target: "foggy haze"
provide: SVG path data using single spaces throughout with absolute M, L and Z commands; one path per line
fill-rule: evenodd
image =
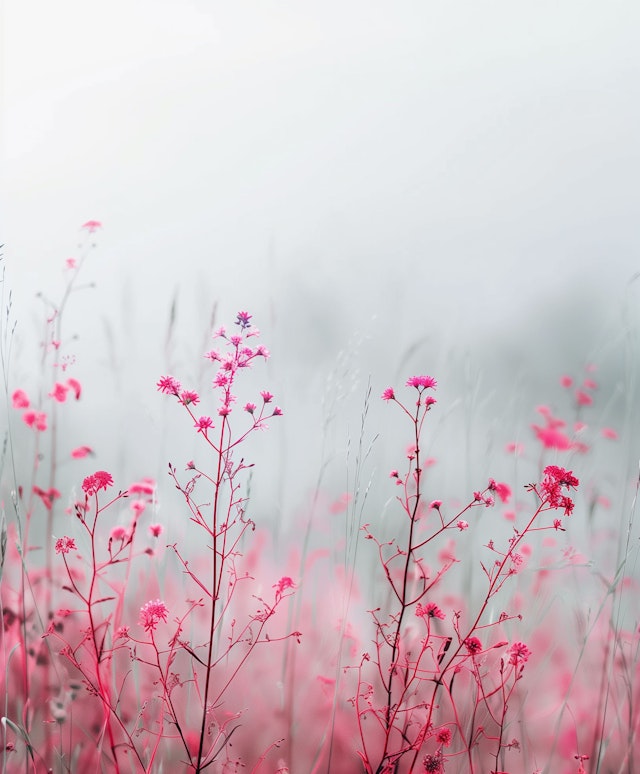
M 73 298 L 65 324 L 87 394 L 80 416 L 103 467 L 162 477 L 168 459 L 183 459 L 169 428 L 179 427 L 178 409 L 155 393 L 157 377 L 170 371 L 187 383 L 200 378 L 210 319 L 231 323 L 239 308 L 251 311 L 274 358 L 256 379 L 275 393 L 286 417 L 255 452 L 268 458 L 279 447 L 288 480 L 263 481 L 273 511 L 300 502 L 322 463 L 323 401 L 338 400 L 338 416 L 328 429 L 328 454 L 339 461 L 333 485 L 342 492 L 347 441 L 355 442 L 368 380 L 372 387 L 372 434 L 390 425 L 377 398 L 383 388 L 416 372 L 438 377 L 441 421 L 478 422 L 477 452 L 493 443 L 491 427 L 523 432 L 565 371 L 579 376 L 588 361 L 606 366 L 599 379 L 612 390 L 634 363 L 638 300 L 638 260 L 639 4 L 632 2 L 327 2 L 80 2 L 56 4 L 26 0 L 6 3 L 3 46 L 5 66 L 3 224 L 7 286 L 13 289 L 17 330 L 14 387 L 31 381 L 42 309 L 34 293 L 60 297 L 64 259 L 78 254 L 82 222 L 95 218 L 104 224 L 83 271 L 83 282 L 96 284 Z M 165 343 L 172 300 L 177 314 L 169 348 Z M 451 488 L 472 484 L 466 469 L 462 482 L 451 472 Z M 614 408 L 623 417 L 624 395 Z

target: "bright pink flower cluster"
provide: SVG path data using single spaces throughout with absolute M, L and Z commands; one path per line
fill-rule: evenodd
M 571 471 L 567 471 L 563 468 L 555 465 L 549 465 L 544 470 L 545 476 L 540 486 L 540 497 L 552 508 L 563 508 L 566 515 L 570 515 L 574 507 L 574 502 L 567 496 L 562 493 L 562 487 L 570 488 L 576 488 L 579 484 L 579 480 L 575 477 Z
M 250 314 L 244 310 L 237 313 L 236 324 L 240 329 L 240 334 L 228 335 L 225 327 L 221 326 L 214 334 L 214 338 L 226 339 L 229 345 L 227 353 L 216 348 L 204 354 L 206 358 L 219 364 L 219 369 L 213 380 L 213 388 L 222 390 L 221 404 L 217 411 L 218 416 L 225 418 L 231 414 L 236 397 L 232 391 L 235 376 L 240 369 L 250 367 L 254 358 L 261 357 L 266 360 L 269 356 L 269 350 L 263 345 L 252 347 L 247 345 L 247 338 L 259 336 L 259 331 L 252 327 Z M 161 377 L 157 384 L 158 391 L 178 397 L 184 406 L 195 405 L 200 401 L 199 394 L 190 390 L 183 390 L 179 381 L 171 375 Z M 196 430 L 206 436 L 207 432 L 215 426 L 211 417 L 205 415 L 198 419 L 194 417 Z M 246 403 L 243 409 L 253 416 L 257 408 L 254 403 Z M 273 394 L 264 390 L 261 394 L 265 405 L 273 400 Z M 276 405 L 269 416 L 282 416 L 282 410 Z M 256 424 L 260 423 L 262 416 L 256 420 Z
M 509 650 L 510 656 L 509 663 L 515 666 L 518 666 L 523 664 L 530 658 L 531 652 L 529 648 L 522 642 L 515 642 Z
M 442 610 L 435 603 L 431 602 L 424 606 L 418 602 L 415 612 L 416 616 L 424 618 L 436 618 L 444 620 L 446 616 Z
M 66 554 L 73 550 L 77 549 L 74 539 L 66 536 L 63 537 L 56 540 L 55 546 L 55 550 L 57 554 Z
M 168 613 L 168 609 L 164 602 L 159 599 L 149 601 L 141 607 L 139 622 L 147 632 L 154 631 L 160 621 L 166 622 Z
M 103 471 L 98 471 L 92 475 L 88 476 L 83 480 L 82 487 L 83 490 L 87 496 L 95 495 L 101 489 L 105 489 L 109 486 L 113 485 L 113 479 L 110 473 Z

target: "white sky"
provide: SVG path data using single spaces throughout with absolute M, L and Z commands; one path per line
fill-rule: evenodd
M 245 307 L 253 311 L 283 359 L 299 363 L 302 374 L 327 361 L 358 331 L 375 339 L 364 372 L 378 359 L 377 383 L 396 371 L 400 356 L 415 340 L 441 330 L 449 346 L 495 346 L 499 336 L 510 357 L 528 346 L 522 332 L 532 337 L 531 356 L 552 355 L 546 337 L 553 322 L 560 360 L 572 346 L 580 360 L 601 343 L 587 340 L 599 323 L 590 318 L 616 309 L 639 263 L 640 5 L 634 0 L 329 1 L 93 0 L 5 0 L 3 12 L 3 235 L 9 283 L 16 291 L 18 318 L 30 317 L 29 298 L 39 289 L 55 295 L 64 259 L 75 254 L 79 224 L 94 218 L 105 224 L 85 275 L 99 288 L 82 309 L 82 331 L 90 349 L 104 351 L 103 329 L 92 318 L 107 319 L 131 350 L 121 353 L 120 367 L 135 372 L 153 347 L 160 351 L 172 293 L 179 286 L 184 339 L 198 352 L 212 302 L 220 300 L 222 319 Z M 156 374 L 167 366 L 158 351 L 144 364 Z M 434 344 L 439 366 L 447 355 Z

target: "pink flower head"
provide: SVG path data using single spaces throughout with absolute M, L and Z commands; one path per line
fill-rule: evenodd
M 566 388 L 570 388 L 573 384 L 573 380 L 570 376 L 566 375 L 564 375 L 563 377 L 562 375 L 560 382 L 562 386 Z
M 22 418 L 26 425 L 34 429 L 40 431 L 45 431 L 47 428 L 47 413 L 28 410 L 23 413 Z
M 128 533 L 125 527 L 120 525 L 116 525 L 116 526 L 112 528 L 110 535 L 110 540 L 123 541 L 128 537 Z
M 98 229 L 102 227 L 102 222 L 95 220 L 89 220 L 80 227 L 85 230 L 89 233 L 94 233 Z
M 273 394 L 268 391 L 261 391 L 261 395 L 265 404 L 270 403 L 273 399 Z
M 284 591 L 288 589 L 294 589 L 295 585 L 292 579 L 288 576 L 284 576 L 278 581 L 279 582 L 272 587 L 276 589 L 275 595 L 278 600 L 282 597 Z
M 153 537 L 157 537 L 156 538 L 160 536 L 163 530 L 163 526 L 160 524 L 153 524 L 149 526 L 149 531 Z
M 57 401 L 61 403 L 66 401 L 67 393 L 70 388 L 66 385 L 58 382 L 56 382 L 53 389 L 48 396 L 53 398 Z
M 145 477 L 139 481 L 131 484 L 127 490 L 129 494 L 144 494 L 150 496 L 154 494 L 156 486 L 155 480 L 151 478 Z
M 13 408 L 19 409 L 24 408 L 29 408 L 30 402 L 27 394 L 23 389 L 19 389 L 13 392 L 12 399 L 12 404 Z
M 592 405 L 593 401 L 592 397 L 584 391 L 580 389 L 576 391 L 576 401 L 579 406 L 583 406 Z
M 68 378 L 67 381 L 67 385 L 69 389 L 73 390 L 75 399 L 78 400 L 81 398 L 82 387 L 80 382 L 74 378 Z
M 77 262 L 75 258 L 71 257 L 67 258 L 65 262 L 65 266 L 70 269 L 72 269 L 76 268 Z
M 85 478 L 82 484 L 82 488 L 86 495 L 89 496 L 95 495 L 101 489 L 105 489 L 109 486 L 113 485 L 113 478 L 107 471 L 97 471 L 96 473 Z
M 166 622 L 168 613 L 168 609 L 163 601 L 157 599 L 154 601 L 150 601 L 141 607 L 139 622 L 147 632 L 154 631 L 160 621 Z
M 437 381 L 433 378 L 425 375 L 415 376 L 409 378 L 406 383 L 406 386 L 420 388 L 424 389 L 429 388 L 435 389 L 437 385 Z
M 525 644 L 521 642 L 515 642 L 508 651 L 510 654 L 509 663 L 515 666 L 526 663 L 525 662 L 530 658 L 531 652 Z
M 202 432 L 206 434 L 207 430 L 214 427 L 211 417 L 205 416 L 201 416 L 196 422 L 194 426 L 198 429 L 198 432 Z
M 435 735 L 438 743 L 446 747 L 450 746 L 452 738 L 452 733 L 450 728 L 443 726 L 437 730 Z
M 490 479 L 488 487 L 490 491 L 494 491 L 498 496 L 503 503 L 508 503 L 510 499 L 512 493 L 510 488 L 507 484 L 503 483 L 497 483 L 494 479 Z
M 33 486 L 33 492 L 41 498 L 43 503 L 48 510 L 52 509 L 54 500 L 60 498 L 61 494 L 58 489 L 52 488 L 47 489 L 49 490 L 44 490 L 38 486 Z
M 279 406 L 275 406 L 273 411 L 272 416 L 282 416 L 283 414 L 282 410 Z
M 253 415 L 256 409 L 256 404 L 249 402 L 247 403 L 246 403 L 244 407 L 244 411 Z
M 443 612 L 435 603 L 431 602 L 424 606 L 419 603 L 417 604 L 415 612 L 416 616 L 426 618 L 436 618 L 444 620 L 446 616 Z
M 243 331 L 251 326 L 250 319 L 253 317 L 247 311 L 241 311 L 237 313 L 236 325 L 240 326 Z
M 77 550 L 77 547 L 73 538 L 65 536 L 58 539 L 55 544 L 55 550 L 57 554 L 66 554 L 73 550 Z
M 130 506 L 136 517 L 136 518 L 140 516 L 146 509 L 147 505 L 143 500 L 138 499 L 131 502 Z
M 482 651 L 482 644 L 480 640 L 476 637 L 470 637 L 465 640 L 465 645 L 468 652 L 472 655 L 476 655 Z
M 617 440 L 618 434 L 614 429 L 607 427 L 602 429 L 601 433 L 604 438 L 612 440 Z
M 224 417 L 228 416 L 231 412 L 232 411 L 231 407 L 229 403 L 224 403 L 218 410 L 218 415 L 222 417 Z
M 157 386 L 158 391 L 167 394 L 179 395 L 181 387 L 180 382 L 171 376 L 164 376 L 158 381 Z
M 386 388 L 382 394 L 382 399 L 386 401 L 395 400 L 395 394 L 393 388 L 389 387 L 390 388 Z
M 84 446 L 73 449 L 71 453 L 71 457 L 75 459 L 81 459 L 93 453 L 92 447 Z
M 195 392 L 186 390 L 181 393 L 180 398 L 182 404 L 186 406 L 190 404 L 196 405 L 200 400 L 199 395 Z
M 459 520 L 456 525 L 459 530 L 463 531 L 469 528 L 469 524 L 467 521 L 463 520 Z
M 115 640 L 122 639 L 129 639 L 129 626 L 122 626 L 117 629 L 115 635 Z
M 442 501 L 438 500 L 433 500 L 430 504 L 430 509 L 439 510 L 442 505 Z

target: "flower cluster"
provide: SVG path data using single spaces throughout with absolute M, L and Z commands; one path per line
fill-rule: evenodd
M 579 484 L 579 480 L 573 475 L 572 471 L 567 471 L 563 468 L 551 464 L 544 469 L 545 476 L 540 486 L 540 497 L 551 508 L 559 509 L 563 507 L 565 515 L 570 515 L 574 507 L 574 502 L 567 496 L 562 493 L 562 487 L 571 488 L 576 488 Z
M 103 471 L 98 471 L 92 475 L 86 477 L 83 481 L 82 488 L 86 496 L 91 496 L 97 494 L 100 489 L 105 489 L 109 486 L 113 485 L 113 479 L 110 473 Z
M 164 602 L 158 599 L 147 602 L 140 610 L 140 614 L 139 623 L 147 632 L 154 631 L 160 621 L 166 622 L 168 613 L 168 609 Z
M 214 334 L 214 338 L 221 338 L 228 342 L 227 352 L 217 349 L 212 349 L 203 356 L 212 362 L 218 363 L 218 370 L 212 381 L 213 388 L 222 390 L 221 403 L 216 413 L 224 419 L 232 413 L 232 405 L 236 400 L 236 396 L 232 391 L 236 375 L 240 369 L 251 367 L 253 359 L 260 357 L 266 360 L 269 356 L 269 350 L 263 345 L 252 347 L 247 345 L 247 338 L 259 336 L 259 331 L 252 327 L 250 314 L 244 310 L 237 313 L 236 325 L 240 327 L 240 334 L 228 335 L 225 327 L 221 326 Z M 160 378 L 156 385 L 159 392 L 176 396 L 184 406 L 195 405 L 200 402 L 200 397 L 195 391 L 182 389 L 180 382 L 172 376 L 168 375 Z M 210 416 L 203 415 L 198 418 L 192 415 L 198 432 L 206 436 L 209 430 L 215 427 L 213 420 Z M 261 394 L 263 401 L 263 408 L 273 400 L 273 394 L 264 390 Z M 247 402 L 243 409 L 253 417 L 257 408 L 255 403 Z M 276 405 L 269 416 L 282 416 L 282 410 Z M 262 427 L 263 412 L 253 420 Z
M 57 554 L 66 554 L 73 550 L 77 549 L 74 539 L 66 536 L 58 539 L 55 544 L 55 550 Z

